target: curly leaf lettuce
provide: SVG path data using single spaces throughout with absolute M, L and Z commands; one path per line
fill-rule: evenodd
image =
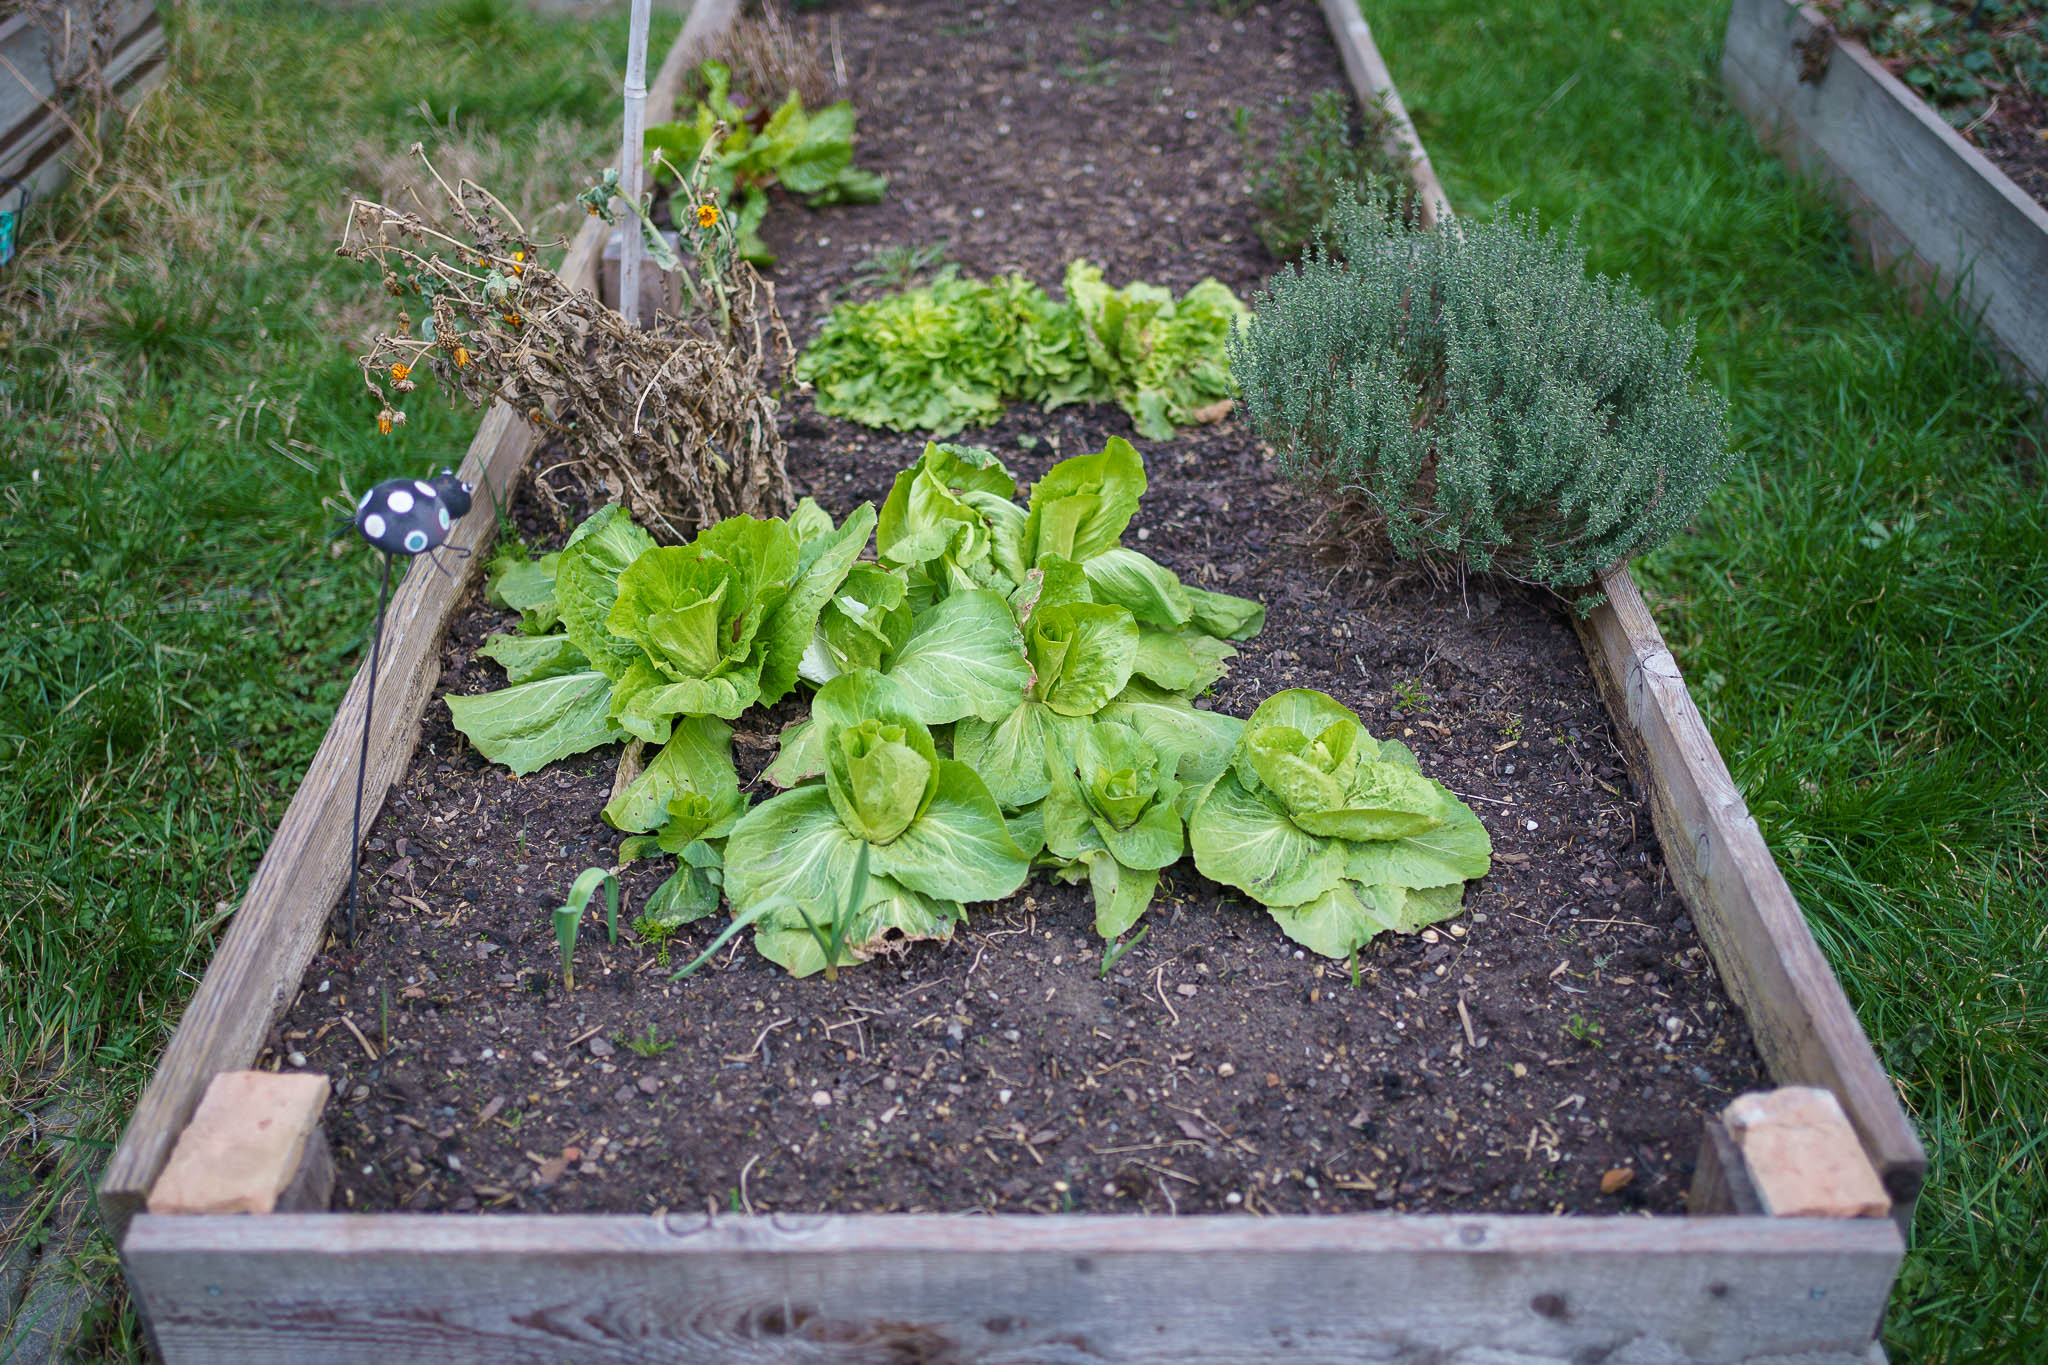
M 1114 290 L 1105 283 L 1099 266 L 1077 259 L 1066 268 L 1063 290 L 1081 320 L 1088 355 L 1095 371 L 1144 436 L 1157 440 L 1170 439 L 1175 426 L 1195 423 L 1197 410 L 1234 394 L 1227 345 L 1234 329 L 1251 316 L 1248 310 L 1225 285 L 1205 278 L 1176 302 L 1168 289 L 1141 283 Z

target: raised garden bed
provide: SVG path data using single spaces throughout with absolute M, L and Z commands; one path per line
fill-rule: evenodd
M 576 994 L 561 997 L 541 903 L 613 839 L 592 817 L 612 778 L 602 753 L 509 784 L 457 741 L 432 695 L 496 685 L 474 648 L 498 619 L 467 583 L 409 580 L 382 693 L 405 692 L 372 788 L 398 781 L 365 863 L 378 930 L 348 951 L 317 943 L 344 870 L 353 691 L 102 1187 L 132 1281 L 167 1359 L 351 1359 L 397 1347 L 443 1359 L 1043 1360 L 1371 1359 L 1404 1349 L 1514 1348 L 1544 1359 L 1629 1349 L 1675 1360 L 1866 1359 L 1901 1245 L 1888 1220 L 1642 1219 L 1682 1208 L 1704 1116 L 1769 1074 L 1835 1091 L 1899 1206 L 1909 1211 L 1924 1160 L 1623 571 L 1581 632 L 1541 598 L 1475 583 L 1464 599 L 1417 580 L 1370 581 L 1320 565 L 1305 537 L 1309 511 L 1270 480 L 1251 436 L 1225 422 L 1150 450 L 1145 548 L 1193 582 L 1265 599 L 1271 614 L 1211 703 L 1240 714 L 1279 686 L 1322 686 L 1410 745 L 1486 813 L 1497 865 L 1454 924 L 1368 952 L 1359 989 L 1184 867 L 1171 874 L 1145 942 L 1101 981 L 1085 894 L 1043 882 L 978 913 L 955 939 L 829 982 L 792 981 L 741 951 L 726 969 L 671 987 L 643 945 L 585 942 Z M 784 297 L 814 315 L 870 247 L 919 243 L 939 223 L 968 269 L 1052 277 L 1074 252 L 1179 288 L 1212 273 L 1247 295 L 1268 268 L 1231 207 L 1236 156 L 1219 114 L 1265 93 L 1201 52 L 1266 50 L 1273 90 L 1315 88 L 1348 67 L 1370 96 L 1387 87 L 1364 25 L 1333 3 L 1334 47 L 1311 11 L 1031 15 L 1038 39 L 1020 42 L 1002 8 L 919 8 L 987 78 L 935 122 L 904 14 L 872 9 L 840 20 L 869 116 L 864 152 L 896 178 L 888 204 L 780 219 Z M 212 1073 L 298 1054 L 338 1082 L 328 1124 L 342 1212 L 239 1218 L 134 1214 Z M 791 475 L 836 513 L 881 495 L 918 443 L 859 431 L 795 406 Z M 1014 414 L 976 438 L 1028 477 L 1129 427 L 1115 409 Z M 1131 133 L 1112 147 L 1071 141 L 1075 106 Z M 478 450 L 515 466 L 531 448 L 485 425 Z M 1062 202 L 1068 163 L 1113 189 Z M 1696 929 L 1747 1020 L 1732 1017 Z
M 2048 384 L 2048 307 L 2040 281 L 2048 278 L 2048 211 L 1856 42 L 1838 35 L 1820 12 L 1790 0 L 1734 0 L 1721 70 L 1728 93 L 1763 139 L 1795 169 L 1824 183 L 1850 216 L 1853 228 L 1880 267 L 1901 262 L 1915 280 L 1945 297 L 1956 293 L 1996 346 L 2034 385 Z

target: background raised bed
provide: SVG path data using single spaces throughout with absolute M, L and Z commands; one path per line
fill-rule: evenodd
M 1986 335 L 2039 386 L 2048 380 L 2048 212 L 1882 65 L 1862 45 L 1836 34 L 1823 14 L 1794 0 L 1736 0 L 1730 12 L 1722 70 L 1731 99 L 1747 113 L 1759 136 L 1794 166 L 1829 187 L 1880 267 L 1895 263 L 1981 319 Z

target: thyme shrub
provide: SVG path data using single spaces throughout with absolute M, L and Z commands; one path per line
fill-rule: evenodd
M 1390 216 L 1382 196 L 1346 197 L 1333 215 L 1330 232 L 1297 267 L 1282 269 L 1259 297 L 1254 322 L 1232 339 L 1233 368 L 1247 415 L 1290 479 L 1319 493 L 1355 498 L 1379 521 L 1396 556 L 1450 561 L 1580 596 L 1600 571 L 1653 548 L 1687 525 L 1730 468 L 1722 398 L 1698 378 L 1691 327 L 1668 330 L 1628 281 L 1587 276 L 1575 234 L 1541 230 L 1533 216 L 1462 222 L 1459 232 L 1413 232 Z

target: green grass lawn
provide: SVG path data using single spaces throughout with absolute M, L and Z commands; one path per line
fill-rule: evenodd
M 394 195 L 423 179 L 405 149 L 420 140 L 443 170 L 485 182 L 543 233 L 573 233 L 582 216 L 568 200 L 614 157 L 624 18 L 588 23 L 541 19 L 508 0 L 403 7 L 197 3 L 168 8 L 170 80 L 64 196 L 30 214 L 17 262 L 0 274 L 0 624 L 10 645 L 0 658 L 0 1155 L 33 1166 L 42 1180 L 32 1222 L 77 1202 L 161 1048 L 359 659 L 376 601 L 373 557 L 337 534 L 349 487 L 459 459 L 478 420 L 475 412 L 418 394 L 400 438 L 379 437 L 352 355 L 390 310 L 373 274 L 333 255 L 350 193 Z M 135 1350 L 132 1316 L 102 1312 L 97 1349 L 115 1358 Z M 112 1253 L 97 1245 L 78 1273 L 107 1277 Z M 658 16 L 652 41 L 663 52 L 679 20 Z M 31 1114 L 56 1135 L 29 1142 Z
M 1575 217 L 1596 269 L 1634 277 L 1672 318 L 1695 321 L 1707 374 L 1730 395 L 1735 439 L 1748 458 L 1691 535 L 1639 568 L 1696 699 L 1928 1146 L 1933 1168 L 1889 1325 L 1893 1360 L 2048 1360 L 2048 1247 L 2037 1232 L 2048 1211 L 2048 1013 L 2048 875 L 2044 875 L 2044 786 L 2048 786 L 2048 510 L 2040 420 L 1951 317 L 1913 314 L 1899 290 L 1862 267 L 1837 215 L 1763 153 L 1721 94 L 1717 72 L 1727 8 L 1658 0 L 1369 0 L 1364 8 L 1448 192 L 1461 212 L 1482 212 L 1502 197 L 1561 225 Z

